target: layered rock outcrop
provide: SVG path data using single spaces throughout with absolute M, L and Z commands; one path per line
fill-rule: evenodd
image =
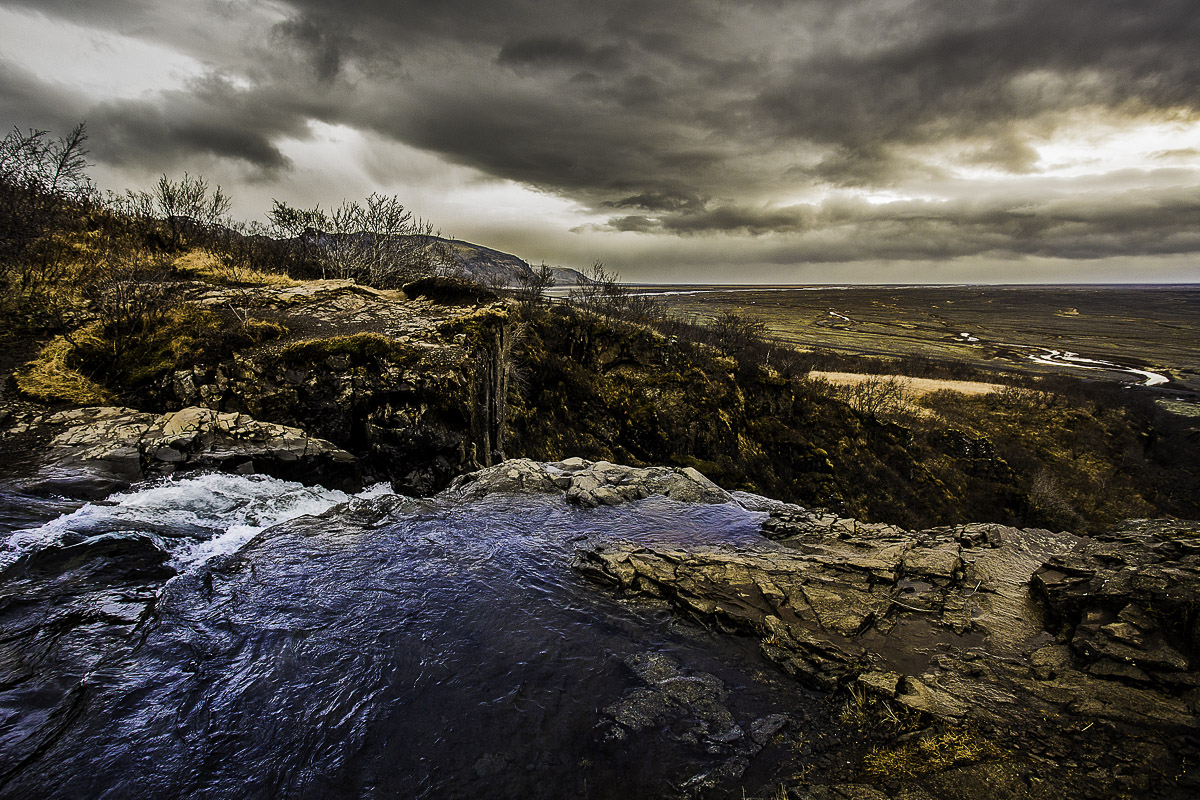
M 1200 523 L 1137 521 L 1095 538 L 985 524 L 947 527 L 917 532 L 777 507 L 763 527 L 772 540 L 744 551 L 713 547 L 666 548 L 616 542 L 580 551 L 575 568 L 625 595 L 661 598 L 688 615 L 721 629 L 759 637 L 761 652 L 801 680 L 822 689 L 848 689 L 853 696 L 942 724 L 974 726 L 1013 746 L 1013 759 L 1088 763 L 1093 774 L 1083 786 L 1102 795 L 1179 782 L 1178 770 L 1196 755 L 1200 719 Z M 1141 778 L 1131 777 L 1133 763 L 1141 766 Z
M 465 500 L 475 499 L 491 494 L 562 494 L 567 501 L 588 508 L 619 505 L 657 495 L 688 503 L 722 503 L 734 501 L 734 497 L 694 469 L 658 467 L 640 468 L 614 464 L 606 461 L 593 462 L 576 457 L 553 463 L 541 463 L 526 459 L 512 459 L 492 468 L 470 473 L 455 480 L 447 491 Z
M 877 739 L 884 754 L 908 751 L 932 759 L 918 744 L 950 741 L 950 731 L 979 731 L 990 744 L 959 763 L 954 755 L 921 773 L 909 762 L 884 779 L 866 772 L 854 741 L 842 738 L 813 785 L 792 782 L 791 797 L 964 797 L 990 792 L 1013 797 L 1195 796 L 1200 784 L 1189 768 L 1200 748 L 1200 523 L 1141 519 L 1094 537 L 990 524 L 951 526 L 918 531 L 848 519 L 722 488 L 690 468 L 641 468 L 573 458 L 558 462 L 508 461 L 458 478 L 441 498 L 468 503 L 493 495 L 550 494 L 583 508 L 616 506 L 659 495 L 683 503 L 734 504 L 761 516 L 763 538 L 756 543 L 640 544 L 600 535 L 588 539 L 573 563 L 577 571 L 627 598 L 664 603 L 716 630 L 757 637 L 762 654 L 805 683 L 905 722 L 901 733 Z M 52 453 L 164 472 L 206 462 L 227 467 L 262 457 L 346 459 L 339 451 L 296 432 L 201 408 L 155 418 L 122 409 L 91 409 L 43 423 L 61 426 Z M 5 608 L 25 639 L 38 634 L 37 600 L 86 611 L 51 620 L 66 633 L 95 622 L 100 635 L 124 641 L 151 610 L 159 583 L 171 575 L 164 552 L 147 537 L 114 535 L 36 554 L 12 569 Z M 738 775 L 783 723 L 764 717 L 758 733 L 729 726 L 724 701 L 732 688 L 648 656 L 629 664 L 647 685 L 603 710 L 612 740 L 645 726 L 664 726 L 724 755 Z M 92 661 L 71 668 L 83 676 Z
M 78 488 L 88 486 L 105 492 L 122 483 L 188 470 L 205 469 L 249 474 L 266 473 L 282 478 L 349 488 L 360 482 L 358 458 L 328 442 L 294 427 L 262 422 L 240 413 L 223 413 L 207 408 L 191 407 L 160 415 L 139 412 L 133 409 L 107 406 L 84 408 L 33 417 L 7 433 L 18 434 L 40 429 L 54 435 L 44 459 L 44 473 L 59 470 L 70 476 L 80 472 L 90 475 L 90 482 L 71 476 L 67 481 Z

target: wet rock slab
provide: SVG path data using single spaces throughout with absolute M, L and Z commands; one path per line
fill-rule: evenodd
M 978 728 L 1003 745 L 1003 762 L 963 765 L 893 786 L 840 767 L 788 788 L 791 797 L 833 798 L 1006 796 L 1015 797 L 1199 796 L 1194 770 L 1200 737 L 1200 524 L 1144 519 L 1094 537 L 981 523 L 916 531 L 842 518 L 748 495 L 726 492 L 693 470 L 631 467 L 571 458 L 561 462 L 511 461 L 459 478 L 441 499 L 467 502 L 493 495 L 551 494 L 582 508 L 629 504 L 656 494 L 687 503 L 735 503 L 763 515 L 763 538 L 753 545 L 648 545 L 594 540 L 576 555 L 574 569 L 624 596 L 662 601 L 715 629 L 757 638 L 763 654 L 808 685 L 873 698 L 928 725 Z M 13 707 L 34 705 L 23 686 L 39 684 L 38 712 L 0 732 L 0 775 L 20 770 L 66 727 L 101 660 L 134 645 L 137 630 L 154 616 L 156 591 L 173 572 L 154 537 L 130 533 L 44 551 L 0 577 L 0 671 Z M 624 660 L 639 684 L 617 699 L 596 704 L 605 741 L 625 745 L 653 732 L 712 755 L 717 765 L 680 791 L 698 794 L 737 782 L 767 742 L 790 731 L 789 710 L 742 719 L 731 713 L 730 689 L 714 676 L 649 652 Z M 220 436 L 256 428 L 238 415 L 198 414 L 199 422 L 106 408 L 67 419 L 55 445 L 71 455 L 133 464 L 164 447 L 189 456 L 224 451 Z M 364 537 L 399 499 L 378 500 L 352 535 Z M 484 777 L 508 763 L 483 755 L 470 763 Z M 304 522 L 320 537 L 339 530 L 335 518 Z M 177 586 L 204 594 L 213 590 L 197 575 Z M 256 544 L 260 553 L 274 553 L 271 535 Z M 226 612 L 216 604 L 212 623 L 220 629 Z
M 625 664 L 644 683 L 601 711 L 609 723 L 603 735 L 607 741 L 636 741 L 640 733 L 660 731 L 671 740 L 688 744 L 720 758 L 712 767 L 685 780 L 681 788 L 689 794 L 740 779 L 756 755 L 773 740 L 784 735 L 794 721 L 787 713 L 770 714 L 752 721 L 748 726 L 740 725 L 728 705 L 729 691 L 721 680 L 712 674 L 686 669 L 662 653 L 640 653 L 625 658 Z
M 605 461 L 593 462 L 578 458 L 570 458 L 561 462 L 541 463 L 526 459 L 512 459 L 494 467 L 467 474 L 454 481 L 446 491 L 467 500 L 494 494 L 563 494 L 567 501 L 588 508 L 620 505 L 656 495 L 687 503 L 735 503 L 735 498 L 694 469 L 659 467 L 639 468 L 615 464 Z
M 76 543 L 48 547 L 0 570 L 0 717 L 0 795 L 7 777 L 30 761 L 72 723 L 75 712 L 85 698 L 90 677 L 112 653 L 130 647 L 137 629 L 151 614 L 159 585 L 175 573 L 162 542 L 156 536 L 131 532 L 113 532 Z

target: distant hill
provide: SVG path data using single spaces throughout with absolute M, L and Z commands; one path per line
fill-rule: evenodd
M 448 248 L 457 267 L 473 279 L 487 285 L 516 285 L 521 277 L 530 275 L 534 269 L 530 264 L 517 256 L 461 240 L 439 238 L 441 242 Z M 552 267 L 555 277 L 555 286 L 572 286 L 590 283 L 589 279 L 576 270 L 563 267 Z

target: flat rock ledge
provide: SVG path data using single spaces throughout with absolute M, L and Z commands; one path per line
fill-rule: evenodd
M 734 496 L 722 489 L 695 469 L 659 467 L 640 468 L 614 464 L 606 461 L 591 462 L 580 458 L 570 458 L 560 462 L 542 463 L 526 459 L 512 459 L 495 466 L 460 476 L 446 489 L 446 494 L 454 494 L 465 500 L 477 499 L 494 494 L 563 494 L 568 501 L 584 507 L 615 506 L 658 494 L 685 503 L 719 504 L 736 502 Z
M 1131 521 L 1107 535 L 1092 537 L 980 523 L 915 532 L 775 509 L 764 526 L 763 545 L 739 551 L 713 547 L 670 548 L 617 542 L 592 545 L 576 554 L 576 570 L 624 595 L 659 598 L 711 627 L 758 637 L 762 653 L 804 682 L 825 690 L 843 689 L 859 701 L 922 716 L 939 724 L 979 727 L 1014 745 L 1015 757 L 1084 765 L 1096 773 L 1078 786 L 1080 792 L 1127 792 L 1171 783 L 1171 792 L 1200 790 L 1196 776 L 1186 777 L 1200 747 L 1200 523 L 1159 520 Z
M 40 427 L 53 433 L 46 459 L 47 471 L 86 472 L 101 482 L 128 482 L 195 469 L 213 469 L 242 474 L 265 473 L 278 477 L 334 486 L 353 485 L 358 479 L 358 460 L 351 454 L 322 439 L 309 436 L 298 428 L 262 422 L 243 414 L 218 412 L 209 408 L 192 407 L 159 415 L 122 407 L 91 407 L 64 411 L 35 418 L 26 423 L 29 428 Z

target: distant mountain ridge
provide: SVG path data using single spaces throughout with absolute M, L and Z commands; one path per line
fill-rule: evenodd
M 519 257 L 480 245 L 460 240 L 435 237 L 437 241 L 446 246 L 456 267 L 472 279 L 486 285 L 516 285 L 521 278 L 531 276 L 534 268 L 527 262 Z M 590 283 L 589 279 L 576 270 L 563 267 L 550 267 L 554 274 L 556 286 L 573 286 Z

